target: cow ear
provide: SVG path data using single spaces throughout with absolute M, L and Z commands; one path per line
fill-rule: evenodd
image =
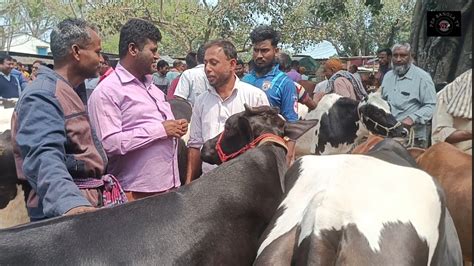
M 285 126 L 284 132 L 285 136 L 292 140 L 296 140 L 300 137 L 310 129 L 318 124 L 319 120 L 313 119 L 315 120 L 298 120 L 297 122 L 293 123 L 286 123 Z

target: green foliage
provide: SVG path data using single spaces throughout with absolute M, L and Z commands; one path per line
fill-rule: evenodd
M 8 20 L 20 28 L 37 36 L 43 36 L 55 23 L 66 17 L 81 17 L 99 26 L 105 52 L 117 52 L 119 29 L 129 18 L 141 18 L 149 20 L 159 27 L 163 36 L 160 46 L 160 53 L 181 57 L 189 51 L 196 51 L 199 45 L 216 38 L 224 38 L 233 42 L 243 58 L 251 58 L 249 33 L 257 25 L 263 23 L 270 24 L 282 33 L 282 42 L 290 46 L 297 52 L 309 45 L 325 40 L 332 42 L 340 55 L 373 54 L 377 48 L 390 46 L 396 42 L 408 40 L 414 0 L 324 0 L 310 1 L 304 0 L 282 1 L 230 0 L 178 0 L 140 1 L 94 1 L 72 0 L 68 1 L 52 0 L 16 0 L 7 2 L 13 12 L 6 12 L 4 8 L 0 9 L 0 14 L 4 21 Z M 3 26 L 0 32 L 12 32 L 13 28 L 7 29 Z

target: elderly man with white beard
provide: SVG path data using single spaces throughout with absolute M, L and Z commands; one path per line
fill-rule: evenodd
M 392 62 L 393 66 L 392 70 L 386 73 L 381 86 L 382 97 L 390 104 L 392 114 L 408 129 L 412 130 L 411 139 L 413 146 L 424 148 L 428 147 L 428 135 L 427 124 L 432 118 L 436 103 L 436 91 L 431 76 L 426 72 L 413 64 L 413 59 L 410 52 L 410 45 L 407 43 L 403 44 L 395 44 L 392 49 Z

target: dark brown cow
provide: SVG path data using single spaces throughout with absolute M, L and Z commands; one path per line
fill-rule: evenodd
M 441 142 L 430 147 L 423 153 L 416 158 L 417 163 L 419 167 L 437 179 L 443 188 L 446 194 L 447 206 L 450 211 L 455 224 L 461 245 L 464 259 L 466 261 L 472 262 L 472 176 L 472 156 L 461 151 L 454 146 L 445 142 Z

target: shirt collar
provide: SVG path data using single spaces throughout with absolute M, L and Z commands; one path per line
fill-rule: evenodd
M 152 75 L 145 75 L 145 81 L 143 82 L 139 80 L 134 76 L 118 62 L 116 68 L 115 67 L 115 72 L 122 84 L 129 83 L 135 80 L 137 82 L 141 84 L 144 84 L 146 88 L 149 88 L 152 83 Z
M 55 71 L 46 66 L 40 65 L 38 68 L 38 76 L 47 75 L 45 76 L 50 76 L 52 75 L 63 81 L 67 84 L 72 88 L 73 88 L 69 81 L 64 78 Z
M 7 75 L 4 73 L 0 71 L 0 75 L 4 76 L 8 81 L 10 79 L 11 73 L 8 75 Z

